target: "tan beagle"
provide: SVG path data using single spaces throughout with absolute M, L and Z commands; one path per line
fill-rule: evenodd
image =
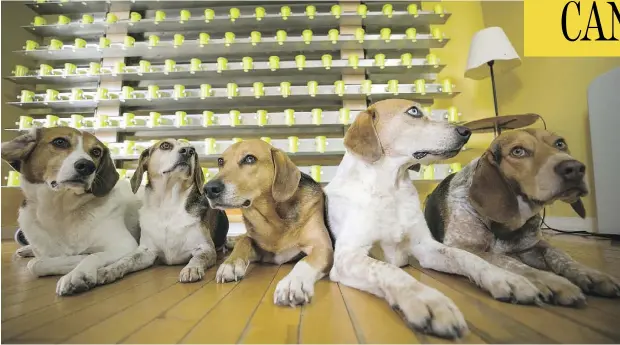
M 313 295 L 315 282 L 323 277 L 331 268 L 333 257 L 332 242 L 324 221 L 325 197 L 321 186 L 310 177 L 300 171 L 284 152 L 261 140 L 249 140 L 234 144 L 228 148 L 218 160 L 220 172 L 204 186 L 204 191 L 212 207 L 220 209 L 233 208 L 241 208 L 247 233 L 238 239 L 231 254 L 219 268 L 216 277 L 218 282 L 235 281 L 243 277 L 250 262 L 258 261 L 280 264 L 288 262 L 302 254 L 308 255 L 296 264 L 291 272 L 278 283 L 274 296 L 274 303 L 284 305 L 297 305 L 309 302 Z
M 450 246 L 461 248 L 476 254 L 493 264 L 525 277 L 536 286 L 545 301 L 565 305 L 583 304 L 584 298 L 582 292 L 611 297 L 620 296 L 620 283 L 614 278 L 576 262 L 565 253 L 553 247 L 541 237 L 541 213 L 543 207 L 559 200 L 569 203 L 581 217 L 585 217 L 585 211 L 579 198 L 589 193 L 585 178 L 586 166 L 571 156 L 567 143 L 563 138 L 545 130 L 535 129 L 504 132 L 493 141 L 488 149 L 480 158 L 473 161 L 459 172 L 448 177 L 433 191 L 426 202 L 425 217 L 435 238 Z

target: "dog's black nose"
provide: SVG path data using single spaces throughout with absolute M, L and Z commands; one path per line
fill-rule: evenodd
M 210 180 L 204 187 L 204 191 L 209 199 L 214 199 L 216 198 L 224 191 L 225 187 L 224 183 L 219 180 Z
M 94 162 L 86 159 L 80 159 L 74 163 L 74 168 L 79 175 L 84 176 L 88 176 L 92 174 L 96 169 Z
M 582 180 L 585 174 L 586 169 L 585 165 L 580 162 L 576 160 L 567 160 L 559 163 L 554 169 L 557 174 L 561 176 L 564 180 L 569 181 L 578 181 Z
M 471 135 L 471 131 L 469 128 L 462 126 L 457 126 L 456 129 L 457 133 L 461 136 L 465 138 L 469 138 Z
M 179 152 L 180 154 L 186 157 L 190 157 L 194 155 L 195 153 L 195 149 L 192 147 L 184 147 L 179 150 Z

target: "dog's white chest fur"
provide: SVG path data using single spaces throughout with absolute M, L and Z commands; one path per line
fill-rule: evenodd
M 140 210 L 140 223 L 142 232 L 141 245 L 145 245 L 158 251 L 159 257 L 166 264 L 170 265 L 186 263 L 191 258 L 193 249 L 199 244 L 205 242 L 204 236 L 201 231 L 200 217 L 189 214 L 185 208 L 188 195 L 191 189 L 180 193 L 168 193 L 164 196 L 147 195 L 144 205 Z

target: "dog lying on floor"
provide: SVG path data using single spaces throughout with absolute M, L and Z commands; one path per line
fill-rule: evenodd
M 564 139 L 545 130 L 528 129 L 506 132 L 494 140 L 482 157 L 471 162 L 459 172 L 444 179 L 426 201 L 425 216 L 435 238 L 447 245 L 464 249 L 474 253 L 490 263 L 525 277 L 536 286 L 545 301 L 565 305 L 583 304 L 584 298 L 582 292 L 610 297 L 620 296 L 620 283 L 612 277 L 576 262 L 563 252 L 542 239 L 540 228 L 542 220 L 540 214 L 543 207 L 559 200 L 569 203 L 581 217 L 585 217 L 585 211 L 580 200 L 588 191 L 585 179 L 585 166 L 571 156 Z
M 167 139 L 158 142 L 142 152 L 135 172 L 131 179 L 132 190 L 135 194 L 140 186 L 145 171 L 149 177 L 144 193 L 143 205 L 139 212 L 141 231 L 140 245 L 136 250 L 114 263 L 98 271 L 98 283 L 103 284 L 112 282 L 121 278 L 128 273 L 144 269 L 153 265 L 157 259 L 168 265 L 186 264 L 179 274 L 179 281 L 184 283 L 198 281 L 203 278 L 205 270 L 215 265 L 217 257 L 217 248 L 223 248 L 228 230 L 228 218 L 224 212 L 210 208 L 208 203 L 202 195 L 203 175 L 195 149 L 188 142 L 172 139 Z
M 437 290 L 424 285 L 400 268 L 408 263 L 409 256 L 413 255 L 423 267 L 466 276 L 501 300 L 513 297 L 519 302 L 534 303 L 539 292 L 527 279 L 492 265 L 471 253 L 444 245 L 433 239 L 422 212 L 418 194 L 407 172 L 408 168 L 420 164 L 427 164 L 457 155 L 472 133 L 466 128 L 430 120 L 423 112 L 420 104 L 403 99 L 392 99 L 378 102 L 359 114 L 345 135 L 344 143 L 347 150 L 334 178 L 326 188 L 329 226 L 336 239 L 333 268 L 329 274 L 332 280 L 373 294 L 383 298 L 402 314 L 409 326 L 422 331 L 449 338 L 461 337 L 468 329 L 462 315 L 452 301 Z M 374 244 L 380 245 L 385 262 L 370 257 L 369 252 Z
M 204 189 L 211 206 L 218 209 L 241 208 L 247 233 L 238 238 L 230 255 L 218 269 L 215 279 L 221 283 L 235 281 L 244 277 L 249 263 L 257 261 L 280 264 L 288 262 L 305 254 L 305 258 L 296 263 L 292 271 L 277 284 L 274 296 L 274 303 L 282 305 L 297 305 L 307 303 L 313 298 L 315 282 L 323 277 L 331 267 L 333 254 L 332 242 L 324 221 L 324 194 L 320 185 L 311 178 L 300 171 L 284 152 L 261 140 L 249 140 L 234 144 L 228 148 L 218 160 L 220 169 L 217 175 L 205 185 Z
M 60 295 L 67 295 L 87 290 L 95 286 L 97 282 L 97 269 L 115 261 L 136 248 L 139 234 L 138 213 L 141 201 L 132 194 L 128 181 L 120 181 L 108 149 L 92 134 L 65 127 L 34 129 L 2 145 L 1 157 L 22 174 L 21 185 L 25 200 L 19 212 L 18 222 L 29 243 L 27 250 L 32 251 L 35 257 L 27 263 L 28 270 L 35 276 L 64 275 L 57 284 L 56 292 Z

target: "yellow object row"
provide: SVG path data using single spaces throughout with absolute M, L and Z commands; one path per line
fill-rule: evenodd
M 182 9 L 175 20 L 182 24 L 194 19 L 190 10 Z M 242 16 L 241 12 L 239 8 L 234 7 L 229 9 L 227 14 L 230 21 L 234 22 Z M 317 8 L 313 5 L 307 5 L 303 14 L 309 19 L 313 19 L 318 15 Z M 213 9 L 204 9 L 202 19 L 207 23 L 213 21 L 217 15 Z M 283 20 L 286 20 L 294 14 L 289 6 L 281 6 L 279 14 Z M 253 16 L 257 21 L 261 21 L 267 14 L 265 8 L 261 7 L 255 7 Z M 156 24 L 167 20 L 167 13 L 162 10 L 157 10 L 154 16 L 154 23 Z M 385 17 L 392 18 L 394 11 L 393 4 L 384 4 L 381 11 Z M 137 12 L 131 12 L 128 21 L 130 25 L 140 22 L 143 19 L 141 14 Z M 362 18 L 366 18 L 369 12 L 367 7 L 364 3 L 357 6 L 356 13 Z M 93 16 L 89 14 L 83 14 L 79 22 L 82 25 L 94 24 L 95 20 Z M 339 19 L 343 13 L 343 8 L 339 5 L 333 5 L 330 10 L 330 14 Z M 67 25 L 72 23 L 71 18 L 64 15 L 59 15 L 54 25 Z M 417 4 L 409 4 L 407 8 L 407 12 L 414 17 L 418 17 L 419 13 Z M 104 21 L 109 24 L 113 24 L 119 22 L 118 16 L 114 13 L 108 13 Z M 47 20 L 40 16 L 35 16 L 31 25 L 38 26 L 48 25 Z M 445 10 L 441 4 L 435 4 L 433 8 L 433 12 L 441 17 L 445 17 Z
M 50 40 L 47 46 L 47 50 L 62 50 L 65 46 L 65 42 L 55 38 Z M 379 38 L 387 43 L 393 39 L 391 28 L 381 28 L 379 32 Z M 418 34 L 416 29 L 412 27 L 405 30 L 404 39 L 414 42 L 418 41 Z M 288 39 L 288 33 L 284 30 L 277 30 L 274 39 L 279 45 L 283 45 Z M 431 27 L 431 38 L 441 42 L 445 39 L 445 35 L 439 27 Z M 82 38 L 75 38 L 72 46 L 66 45 L 74 50 L 87 48 L 89 43 Z M 257 45 L 262 42 L 263 36 L 259 31 L 251 31 L 249 38 L 251 45 Z M 208 45 L 211 40 L 211 35 L 207 33 L 200 33 L 198 39 L 194 41 L 201 47 Z M 224 46 L 229 46 L 235 43 L 237 38 L 234 32 L 225 32 L 223 38 Z M 363 43 L 366 38 L 366 32 L 362 27 L 355 29 L 353 36 L 357 42 Z M 175 48 L 183 46 L 186 42 L 184 34 L 174 34 L 172 43 Z M 313 31 L 309 29 L 304 29 L 301 34 L 301 38 L 305 44 L 310 44 L 313 39 Z M 128 49 L 135 47 L 136 42 L 135 38 L 131 36 L 125 36 L 121 48 Z M 40 49 L 40 44 L 33 40 L 27 40 L 23 48 L 27 51 L 33 51 Z M 332 29 L 328 31 L 328 39 L 334 44 L 338 43 L 340 36 L 338 29 Z M 100 37 L 97 49 L 103 49 L 110 48 L 112 43 L 109 37 Z M 148 38 L 148 47 L 153 48 L 160 45 L 160 36 L 151 34 Z

